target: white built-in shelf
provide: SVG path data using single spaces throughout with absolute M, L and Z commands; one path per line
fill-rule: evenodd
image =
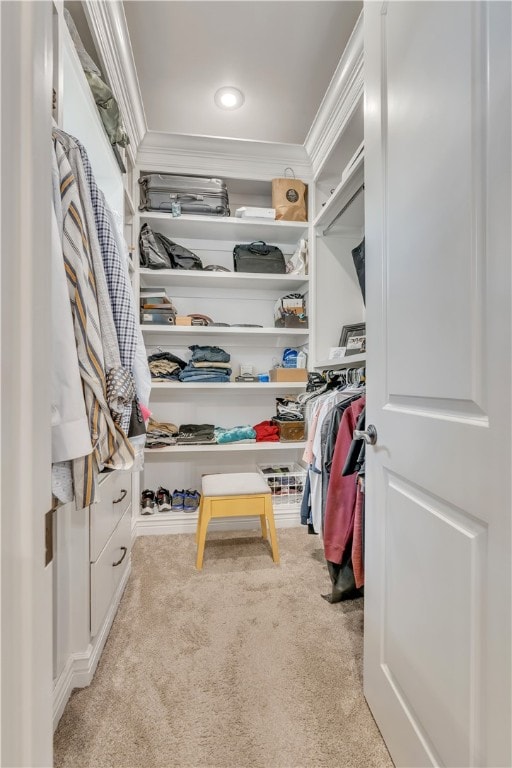
M 308 337 L 308 330 L 297 328 L 278 328 L 266 327 L 260 328 L 248 327 L 214 326 L 179 326 L 148 324 L 141 324 L 141 329 L 144 334 L 166 336 L 170 339 L 177 338 L 186 338 L 190 336 L 221 336 L 227 339 L 231 338 L 235 340 L 256 338 L 263 338 L 269 341 L 277 341 L 292 338 L 296 340 L 302 339 L 305 344 Z
M 250 242 L 262 239 L 270 244 L 294 244 L 303 236 L 307 236 L 308 222 L 294 222 L 257 219 L 245 219 L 233 217 L 223 217 L 192 215 L 184 215 L 173 218 L 170 213 L 150 212 L 141 212 L 140 216 L 141 224 L 147 222 L 154 230 L 172 238 L 219 240 L 238 242 Z
M 124 197 L 125 203 L 129 212 L 132 216 L 136 214 L 136 209 L 132 198 L 126 186 L 124 186 Z
M 362 154 L 354 164 L 350 171 L 340 182 L 324 206 L 314 219 L 313 224 L 321 232 L 328 227 L 364 182 L 364 154 Z M 331 230 L 333 232 L 342 227 L 351 228 L 364 226 L 364 194 L 360 192 L 346 211 L 338 220 Z
M 202 271 L 198 270 L 177 270 L 173 269 L 157 270 L 141 268 L 140 275 L 145 285 L 152 287 L 204 287 L 213 289 L 220 288 L 278 290 L 289 291 L 301 288 L 309 281 L 309 276 L 298 276 L 282 274 L 259 274 L 247 273 Z
M 272 442 L 240 443 L 201 445 L 176 445 L 155 449 L 145 448 L 145 458 L 166 454 L 173 454 L 197 452 L 209 453 L 220 452 L 255 452 L 281 450 L 292 450 L 303 449 L 305 445 L 305 441 L 297 441 L 293 442 Z
M 351 355 L 341 359 L 337 359 L 321 361 L 314 365 L 315 369 L 331 370 L 347 368 L 358 367 L 366 363 L 366 353 L 360 353 L 362 354 Z
M 248 383 L 236 382 L 178 382 L 154 382 L 151 386 L 152 391 L 181 390 L 207 391 L 215 389 L 234 391 L 232 390 L 267 392 L 271 393 L 276 391 L 285 392 L 300 391 L 306 388 L 308 382 L 252 382 Z

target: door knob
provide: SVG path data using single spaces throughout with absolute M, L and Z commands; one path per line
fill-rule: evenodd
M 353 439 L 358 440 L 363 439 L 367 444 L 371 445 L 375 445 L 377 441 L 377 431 L 374 425 L 370 424 L 366 430 L 354 430 L 353 435 Z

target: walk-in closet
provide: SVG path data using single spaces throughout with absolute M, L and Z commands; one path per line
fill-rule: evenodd
M 495 767 L 512 765 L 511 409 L 512 7 L 511 2 L 296 0 L 0 0 L 1 196 L 1 664 L 0 766 L 34 768 L 290 768 Z

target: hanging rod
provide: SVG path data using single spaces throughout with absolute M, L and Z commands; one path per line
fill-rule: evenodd
M 364 182 L 354 193 L 340 211 L 326 228 L 323 232 L 323 236 L 327 235 L 330 230 L 338 220 L 345 212 L 364 189 L 365 187 Z

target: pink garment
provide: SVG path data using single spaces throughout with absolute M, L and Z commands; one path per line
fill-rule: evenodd
M 361 588 L 364 584 L 364 569 L 363 546 L 363 516 L 364 494 L 361 489 L 359 481 L 357 482 L 354 518 L 354 524 L 352 550 L 352 562 L 356 587 Z
M 308 426 L 308 433 L 306 445 L 302 459 L 308 466 L 313 462 L 313 444 L 321 408 L 321 403 L 318 403 L 313 413 L 310 424 Z
M 361 397 L 349 406 L 343 414 L 336 441 L 326 502 L 324 528 L 324 548 L 326 560 L 340 565 L 342 558 L 353 531 L 356 494 L 356 475 L 342 476 L 342 472 L 352 440 L 354 430 L 359 416 L 365 405 L 365 398 Z

